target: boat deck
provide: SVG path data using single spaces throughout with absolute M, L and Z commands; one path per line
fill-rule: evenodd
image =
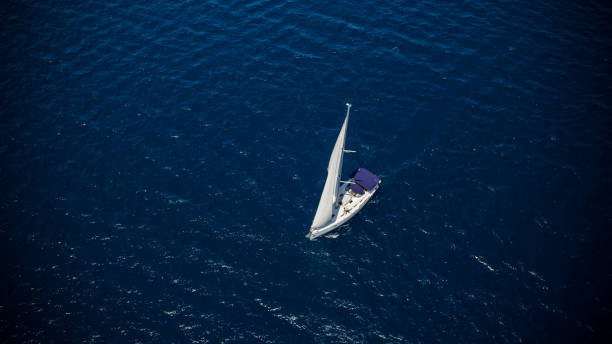
M 316 230 L 311 231 L 307 236 L 312 240 L 319 236 L 323 235 L 342 225 L 355 215 L 362 208 L 378 189 L 379 185 L 378 185 L 370 191 L 366 191 L 361 195 L 354 193 L 348 189 L 349 184 L 342 184 L 339 188 L 339 197 L 340 201 L 338 206 L 333 209 L 332 220 L 325 226 Z

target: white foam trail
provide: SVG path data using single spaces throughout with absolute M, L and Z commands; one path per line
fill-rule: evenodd
M 493 268 L 486 262 L 482 256 L 480 256 L 472 255 L 472 257 L 487 268 L 491 271 L 495 271 L 494 268 Z

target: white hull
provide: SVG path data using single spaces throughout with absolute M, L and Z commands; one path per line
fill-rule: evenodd
M 345 223 L 361 210 L 378 189 L 380 185 L 376 185 L 371 191 L 364 190 L 364 194 L 360 195 L 353 194 L 352 192 L 348 192 L 348 188 L 349 184 L 341 184 L 338 189 L 339 200 L 341 201 L 339 207 L 334 207 L 333 211 L 332 220 L 327 224 L 322 227 L 315 229 L 311 228 L 310 232 L 305 236 L 313 240 L 333 230 Z

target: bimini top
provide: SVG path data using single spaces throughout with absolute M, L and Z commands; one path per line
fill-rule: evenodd
M 364 168 L 357 168 L 350 176 L 356 184 L 350 184 L 349 189 L 358 194 L 363 194 L 365 190 L 369 191 L 373 189 L 379 182 L 379 178 L 368 170 Z

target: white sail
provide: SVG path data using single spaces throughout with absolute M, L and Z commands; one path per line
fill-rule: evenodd
M 314 219 L 310 229 L 316 229 L 325 225 L 331 221 L 333 210 L 336 205 L 338 198 L 338 186 L 340 174 L 342 170 L 342 165 L 345 142 L 346 133 L 351 104 L 347 104 L 347 110 L 346 117 L 337 139 L 329 161 L 327 170 L 328 174 Z

